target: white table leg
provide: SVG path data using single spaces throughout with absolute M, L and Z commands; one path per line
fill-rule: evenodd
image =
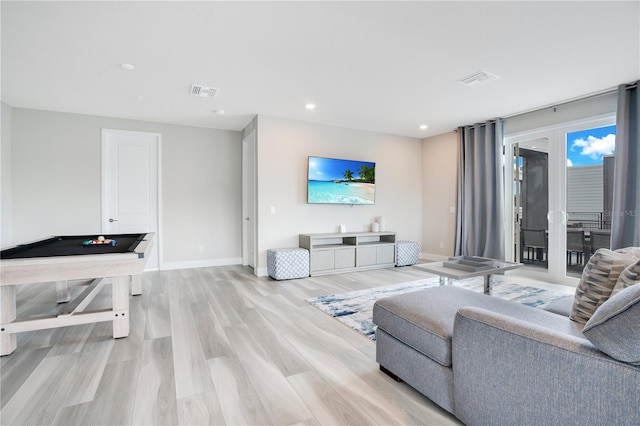
M 13 322 L 16 318 L 16 289 L 15 285 L 10 285 L 6 286 L 0 286 L 0 305 L 1 309 L 0 314 L 0 356 L 11 354 L 17 348 L 16 335 L 17 334 L 6 332 L 4 325 Z
M 112 277 L 112 301 L 114 313 L 113 328 L 113 338 L 128 337 L 130 325 L 129 318 L 129 277 L 127 276 Z
M 131 294 L 132 296 L 141 295 L 142 291 L 142 284 L 141 279 L 142 275 L 134 275 L 132 276 L 131 277 Z
M 69 285 L 68 281 L 56 281 L 56 285 L 57 303 L 65 303 L 70 301 L 70 294 Z

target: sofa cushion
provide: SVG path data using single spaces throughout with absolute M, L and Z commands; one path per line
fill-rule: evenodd
M 576 336 L 581 336 L 582 325 L 571 321 L 558 315 L 518 303 L 486 295 L 455 286 L 440 286 L 380 299 L 373 306 L 373 322 L 391 336 L 446 367 L 451 366 L 452 352 L 451 345 L 456 312 L 459 308 L 467 306 L 480 307 L 502 314 L 528 321 Z
M 622 272 L 631 264 L 638 260 L 632 254 L 624 252 L 617 252 L 602 248 L 597 250 L 589 260 L 583 271 L 582 277 L 576 290 L 570 318 L 579 323 L 585 324 L 600 305 L 606 301 L 610 296 Z
M 638 330 L 640 322 L 640 285 L 634 285 L 623 290 L 611 297 L 598 308 L 583 328 L 583 335 L 600 350 L 617 360 L 633 364 L 640 365 L 640 334 Z

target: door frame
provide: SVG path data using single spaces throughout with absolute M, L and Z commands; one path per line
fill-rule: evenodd
M 566 160 L 567 156 L 566 147 L 566 134 L 584 129 L 602 127 L 615 124 L 616 116 L 614 112 L 538 128 L 504 135 L 505 155 L 504 164 L 512 165 L 511 158 L 505 157 L 512 154 L 513 144 L 540 138 L 548 138 L 549 168 L 549 199 L 548 226 L 549 234 L 548 247 L 549 253 L 548 272 L 530 273 L 540 278 L 564 284 L 577 285 L 579 279 L 567 276 L 565 256 L 566 250 L 566 174 Z M 514 220 L 512 204 L 513 192 L 512 180 L 513 176 L 513 171 L 511 167 L 505 167 L 504 179 L 508 184 L 504 184 L 505 196 L 504 210 L 505 224 L 505 249 L 507 258 L 512 258 Z M 564 182 L 564 185 L 552 185 L 551 182 Z
M 252 129 L 242 140 L 242 261 L 243 265 L 251 265 L 254 269 L 254 274 L 256 274 L 257 268 L 257 206 L 257 179 L 256 150 L 257 152 L 256 130 Z M 251 232 L 253 239 L 253 255 L 251 260 L 249 257 L 249 236 Z M 253 157 L 253 168 L 250 170 L 249 156 Z M 253 201 L 253 208 L 249 212 L 250 206 L 250 201 Z M 252 145 L 254 149 L 247 149 Z
M 103 233 L 105 232 L 108 219 L 108 215 L 106 211 L 106 204 L 104 199 L 106 192 L 106 166 L 105 162 L 107 157 L 106 153 L 107 147 L 106 135 L 110 134 L 127 135 L 146 135 L 153 136 L 155 140 L 157 156 L 156 160 L 157 162 L 157 176 L 153 176 L 157 182 L 157 210 L 155 213 L 157 221 L 157 230 L 154 243 L 157 247 L 158 259 L 158 269 L 163 270 L 163 248 L 162 213 L 163 209 L 162 190 L 162 134 L 151 132 L 136 131 L 102 128 L 101 131 L 101 228 Z

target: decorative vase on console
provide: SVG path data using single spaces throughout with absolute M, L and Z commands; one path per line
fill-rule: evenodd
M 377 223 L 379 226 L 379 231 L 386 231 L 386 224 L 385 217 L 383 216 L 381 216 L 377 218 Z
M 380 227 L 378 223 L 376 222 L 375 222 L 371 224 L 371 231 L 374 232 L 378 232 L 380 231 Z

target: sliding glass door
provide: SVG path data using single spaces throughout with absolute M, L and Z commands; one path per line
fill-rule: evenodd
M 505 170 L 505 200 L 506 212 L 506 248 L 508 260 L 523 262 L 528 273 L 559 282 L 574 283 L 579 278 L 594 243 L 610 226 L 610 199 L 612 195 L 608 185 L 613 172 L 612 142 L 615 138 L 615 117 L 609 116 L 505 136 L 506 165 Z
M 567 255 L 566 272 L 568 276 L 580 277 L 582 270 L 590 255 L 599 248 L 610 246 L 611 213 L 613 200 L 613 178 L 615 155 L 615 125 L 583 128 L 565 132 L 566 150 L 566 202 L 565 206 L 567 231 Z

